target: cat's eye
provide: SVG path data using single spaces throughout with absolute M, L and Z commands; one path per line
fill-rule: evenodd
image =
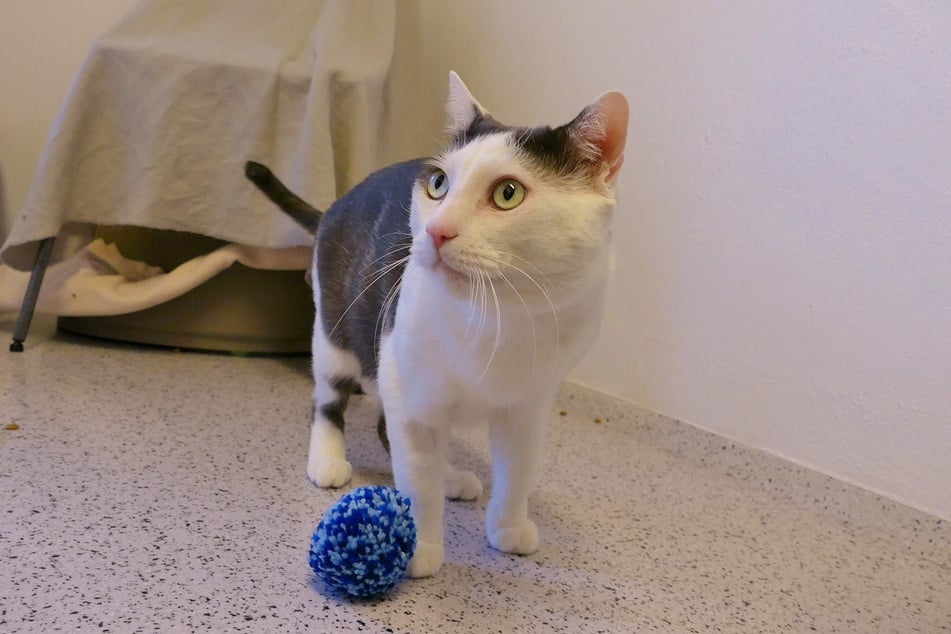
M 509 210 L 518 206 L 525 199 L 525 188 L 521 183 L 511 178 L 501 180 L 497 183 L 492 193 L 492 200 L 495 206 L 502 210 Z
M 433 170 L 428 179 L 426 188 L 428 196 L 435 200 L 442 199 L 448 191 L 449 185 L 448 177 L 444 171 L 438 168 Z

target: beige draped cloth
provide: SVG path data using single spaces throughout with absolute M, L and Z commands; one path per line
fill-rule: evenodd
M 39 240 L 57 236 L 52 265 L 43 287 L 37 310 L 60 315 L 118 314 L 140 309 L 187 291 L 235 260 L 263 268 L 306 268 L 308 260 L 296 247 L 310 247 L 313 238 L 281 213 L 243 177 L 243 165 L 248 158 L 268 164 L 295 192 L 322 209 L 374 170 L 387 163 L 426 153 L 442 125 L 441 104 L 445 80 L 417 72 L 417 6 L 411 2 L 378 2 L 371 0 L 149 0 L 139 3 L 112 28 L 93 43 L 69 91 L 50 134 L 24 206 L 0 252 L 0 311 L 17 307 Z M 96 227 L 124 225 L 189 232 L 218 238 L 233 244 L 199 262 L 165 273 L 130 263 L 103 244 L 92 244 Z M 72 296 L 81 280 L 85 293 Z
M 61 316 L 79 317 L 117 315 L 147 309 L 177 297 L 205 282 L 236 262 L 252 268 L 275 270 L 298 270 L 306 268 L 310 260 L 310 247 L 272 249 L 229 244 L 204 255 L 193 258 L 166 273 L 160 268 L 124 258 L 115 246 L 98 239 L 87 244 L 71 256 L 49 266 L 36 307 L 36 312 Z M 7 267 L 0 267 L 0 312 L 18 310 L 27 286 L 30 274 Z

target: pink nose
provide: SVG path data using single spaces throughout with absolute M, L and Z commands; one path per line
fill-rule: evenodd
M 457 237 L 458 233 L 450 227 L 437 223 L 428 223 L 426 230 L 431 237 L 434 245 L 437 251 L 441 248 L 443 244 L 447 241 Z

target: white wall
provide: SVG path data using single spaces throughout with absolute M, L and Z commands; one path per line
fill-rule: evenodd
M 676 2 L 458 1 L 427 3 L 435 54 L 442 66 L 455 66 L 481 102 L 505 122 L 562 122 L 603 90 L 617 87 L 629 97 L 633 111 L 616 224 L 617 270 L 602 336 L 575 374 L 576 379 L 677 418 L 856 483 L 945 518 L 951 518 L 951 10 L 947 3 L 877 0 L 784 2 L 683 0 Z
M 813 467 L 951 520 L 951 166 L 951 14 L 945 3 L 876 0 L 784 2 L 685 0 L 669 2 L 534 0 L 424 0 L 425 47 L 434 77 L 445 77 L 450 67 L 459 71 L 480 100 L 504 122 L 561 123 L 607 88 L 621 88 L 632 103 L 632 122 L 616 226 L 618 264 L 602 336 L 575 375 L 577 379 L 652 409 Z M 0 11 L 0 165 L 7 185 L 8 217 L 19 207 L 51 121 L 90 38 L 108 26 L 132 0 L 3 0 Z

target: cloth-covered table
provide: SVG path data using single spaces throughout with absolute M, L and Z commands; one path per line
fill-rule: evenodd
M 92 44 L 54 124 L 24 205 L 0 252 L 8 282 L 0 296 L 0 311 L 18 308 L 19 277 L 32 266 L 38 241 L 56 235 L 53 265 L 77 255 L 81 260 L 73 266 L 88 276 L 87 261 L 105 262 L 87 251 L 98 225 L 125 225 L 205 234 L 250 249 L 278 250 L 263 257 L 244 258 L 274 268 L 306 268 L 305 248 L 313 238 L 276 209 L 244 178 L 243 165 L 249 158 L 268 164 L 294 191 L 322 209 L 373 170 L 389 162 L 426 153 L 442 126 L 440 108 L 445 81 L 418 71 L 416 4 L 365 0 L 147 0 L 134 6 L 116 25 Z M 52 288 L 41 293 L 38 311 L 69 316 L 69 292 L 50 304 Z M 135 294 L 127 284 L 122 296 L 102 301 L 102 315 L 124 312 L 123 298 Z M 161 270 L 135 269 L 147 278 L 165 274 Z M 108 275 L 120 275 L 125 266 L 108 266 Z M 96 313 L 87 303 L 81 314 Z M 143 308 L 140 296 L 131 310 Z M 188 290 L 179 277 L 176 287 Z

